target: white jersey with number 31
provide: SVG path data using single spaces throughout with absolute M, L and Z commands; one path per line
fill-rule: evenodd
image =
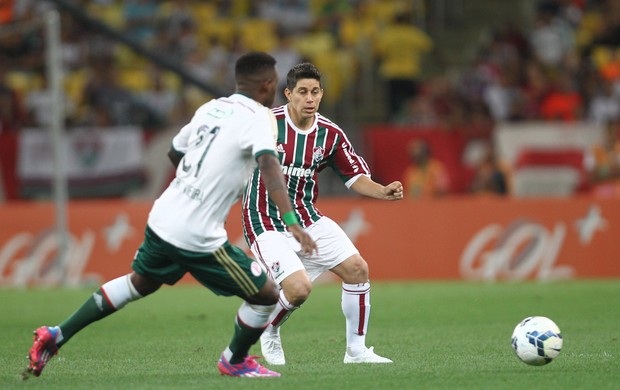
M 155 202 L 148 218 L 148 226 L 162 239 L 182 249 L 201 252 L 212 252 L 225 243 L 227 236 L 224 225 L 230 209 L 240 196 L 256 163 L 256 157 L 264 153 L 275 153 L 275 141 L 276 125 L 275 118 L 270 110 L 253 100 L 240 94 L 234 94 L 229 97 L 214 99 L 199 108 L 189 124 L 185 125 L 173 139 L 173 149 L 184 155 L 178 166 L 175 177 L 169 186 Z

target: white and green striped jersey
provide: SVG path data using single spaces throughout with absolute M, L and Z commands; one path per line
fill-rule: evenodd
M 307 227 L 319 219 L 322 215 L 315 205 L 319 193 L 318 180 L 318 172 L 328 166 L 335 170 L 348 188 L 361 175 L 370 175 L 369 169 L 363 158 L 357 155 L 343 130 L 337 125 L 317 112 L 315 122 L 309 130 L 301 130 L 295 126 L 289 116 L 286 105 L 273 109 L 277 122 L 277 132 L 276 149 L 288 188 L 288 192 L 293 204 L 295 212 L 303 227 Z M 259 169 L 255 169 L 248 184 L 243 201 L 243 224 L 245 237 L 250 246 L 256 237 L 265 231 L 286 231 L 285 225 L 275 204 L 269 199 L 267 191 L 261 180 Z
M 276 126 L 275 117 L 271 111 L 257 102 L 240 94 L 234 94 L 228 97 L 211 100 L 198 109 L 189 124 L 185 125 L 173 139 L 172 147 L 183 156 L 177 168 L 175 177 L 160 197 L 155 201 L 148 218 L 148 226 L 164 240 L 182 249 L 203 252 L 213 252 L 226 242 L 227 234 L 224 225 L 231 206 L 239 199 L 250 175 L 256 166 L 256 157 L 264 153 L 274 153 Z

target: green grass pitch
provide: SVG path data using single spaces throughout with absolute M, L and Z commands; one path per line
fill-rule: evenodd
M 308 302 L 286 322 L 282 334 L 288 364 L 278 369 L 284 376 L 264 379 L 221 377 L 215 364 L 232 333 L 232 322 L 240 299 L 218 297 L 196 285 L 165 287 L 150 297 L 130 304 L 119 312 L 90 326 L 74 337 L 48 365 L 40 377 L 22 381 L 20 375 L 27 363 L 25 357 L 32 341 L 31 331 L 40 325 L 59 323 L 84 301 L 93 289 L 60 289 L 0 290 L 0 388 L 7 389 L 192 389 L 386 389 L 620 389 L 620 280 L 540 283 L 497 283 L 493 284 L 454 282 L 373 283 L 371 321 L 366 343 L 395 362 L 387 365 L 346 365 L 342 363 L 344 351 L 344 321 L 340 308 L 340 287 L 336 284 L 317 284 Z M 531 367 L 519 362 L 510 347 L 510 337 L 515 324 L 529 315 L 544 315 L 554 320 L 563 332 L 564 346 L 559 358 L 547 366 Z M 251 352 L 260 356 L 260 349 L 256 345 Z

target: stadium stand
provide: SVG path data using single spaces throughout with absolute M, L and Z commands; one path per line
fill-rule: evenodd
M 456 178 L 453 193 L 467 193 L 472 173 L 463 158 L 469 144 L 486 140 L 495 143 L 500 154 L 505 150 L 496 143 L 498 128 L 506 124 L 569 121 L 589 124 L 620 120 L 620 86 L 618 30 L 620 26 L 620 4 L 610 0 L 521 0 L 507 4 L 476 0 L 455 2 L 414 0 L 313 1 L 180 1 L 52 0 L 2 3 L 0 11 L 0 54 L 8 60 L 2 82 L 16 94 L 26 117 L 14 116 L 11 126 L 3 125 L 1 136 L 33 123 L 33 112 L 25 107 L 26 96 L 40 85 L 45 63 L 40 18 L 49 7 L 61 9 L 66 100 L 74 109 L 68 112 L 67 126 L 91 125 L 105 116 L 90 103 L 86 92 L 101 64 L 118 72 L 118 87 L 134 107 L 123 123 L 143 127 L 147 141 L 178 125 L 200 104 L 213 95 L 231 92 L 231 76 L 226 65 L 243 51 L 251 50 L 287 51 L 314 62 L 324 70 L 327 92 L 321 111 L 346 126 L 348 133 L 363 155 L 367 149 L 379 174 L 384 176 L 382 156 L 366 134 L 381 126 L 413 133 L 430 129 L 455 139 L 448 144 L 464 142 L 458 153 L 443 160 Z M 389 115 L 387 80 L 382 75 L 378 37 L 405 14 L 409 23 L 430 36 L 433 51 L 421 54 L 419 81 L 415 96 L 403 103 L 399 112 Z M 174 102 L 177 108 L 162 116 L 153 103 Z M 19 192 L 8 189 L 7 180 L 16 173 L 6 172 L 9 161 L 2 164 L 7 197 Z M 558 42 L 559 51 L 545 50 L 544 42 Z M 324 194 L 341 194 L 335 185 L 322 188 Z M 121 119 L 107 116 L 108 126 Z M 434 146 L 439 156 L 449 154 Z

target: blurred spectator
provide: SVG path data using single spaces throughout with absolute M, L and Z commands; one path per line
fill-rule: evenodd
M 516 74 L 522 66 L 523 60 L 529 56 L 529 47 L 526 42 L 525 37 L 520 36 L 516 31 L 509 30 L 505 25 L 504 28 L 492 33 L 492 36 L 487 48 L 487 61 L 499 72 Z
M 555 68 L 561 65 L 565 57 L 574 47 L 574 33 L 573 29 L 567 21 L 558 16 L 560 9 L 557 3 L 553 1 L 547 0 L 541 2 L 538 7 L 536 16 L 535 25 L 531 33 L 529 38 L 534 57 L 547 67 Z
M 358 76 L 359 65 L 353 48 L 344 46 L 340 38 L 336 36 L 335 45 L 331 50 L 316 58 L 315 65 L 323 70 L 323 82 L 325 87 L 330 93 L 322 99 L 326 108 L 331 107 L 337 107 L 343 102 L 345 95 Z
M 278 106 L 284 104 L 286 100 L 283 92 L 286 86 L 286 75 L 291 68 L 295 65 L 303 62 L 303 58 L 300 52 L 294 47 L 294 39 L 290 34 L 286 34 L 282 27 L 276 30 L 277 42 L 276 47 L 269 52 L 276 60 L 276 70 L 279 76 L 278 84 L 274 106 Z
M 308 30 L 315 22 L 307 0 L 273 0 L 269 1 L 259 1 L 257 13 L 260 18 L 274 22 L 282 28 L 285 32 L 294 34 L 300 32 Z
M 434 85 L 432 88 L 433 104 L 435 112 L 439 121 L 439 129 L 452 131 L 457 126 L 462 125 L 461 121 L 464 109 L 461 97 L 459 96 L 450 79 L 447 75 L 442 75 L 444 76 L 436 77 L 432 80 Z
M 600 71 L 601 75 L 606 82 L 613 83 L 620 80 L 620 47 L 614 47 L 609 50 L 609 57 L 605 63 L 601 64 Z
M 584 102 L 582 97 L 574 84 L 574 78 L 566 71 L 561 71 L 554 80 L 552 91 L 541 101 L 540 113 L 543 119 L 547 120 L 574 121 L 583 118 L 584 112 Z
M 350 0 L 329 0 L 325 1 L 315 1 L 313 12 L 316 18 L 320 20 L 325 29 L 333 35 L 338 37 L 345 16 L 353 14 L 354 6 Z M 346 42 L 348 47 L 348 42 Z
M 123 14 L 125 22 L 125 31 L 130 37 L 143 44 L 152 44 L 151 40 L 155 37 L 157 26 L 157 18 L 159 10 L 159 1 L 153 0 L 126 0 L 123 6 Z
M 295 47 L 303 57 L 315 64 L 319 58 L 326 55 L 324 53 L 332 52 L 336 46 L 336 40 L 337 38 L 324 29 L 320 21 L 317 21 L 311 28 L 295 38 Z
M 620 3 L 616 0 L 604 0 L 602 1 L 591 1 L 590 7 L 588 23 L 583 25 L 585 32 L 586 39 L 582 43 L 584 47 L 584 54 L 589 56 L 596 47 L 620 47 Z
M 523 118 L 526 120 L 534 120 L 541 117 L 541 104 L 547 95 L 551 90 L 551 84 L 545 72 L 544 66 L 538 60 L 530 60 L 525 64 L 524 75 L 525 80 L 521 90 L 521 94 L 523 101 L 521 106 Z
M 173 35 L 168 36 L 170 45 L 168 47 L 167 54 L 181 62 L 185 62 L 188 56 L 189 56 L 197 50 L 200 50 L 197 39 L 195 22 L 188 19 L 181 22 L 178 31 Z
M 46 128 L 51 124 L 51 117 L 50 113 L 53 106 L 52 95 L 48 85 L 46 73 L 36 82 L 37 86 L 28 90 L 25 97 L 26 121 L 25 125 L 37 127 Z M 75 110 L 72 100 L 68 98 L 64 90 L 61 93 L 65 119 L 73 117 Z
M 5 0 L 1 2 L 0 3 L 0 25 L 5 24 L 7 24 L 13 21 L 14 17 L 14 8 L 16 0 Z
M 472 180 L 471 191 L 477 194 L 486 194 L 507 195 L 511 193 L 510 187 L 510 169 L 508 164 L 501 162 L 498 157 L 492 143 L 490 142 L 484 144 L 480 157 L 475 166 L 474 176 Z
M 504 58 L 508 60 L 516 60 L 520 62 L 521 60 L 529 58 L 531 53 L 531 47 L 529 44 L 528 39 L 524 33 L 519 27 L 517 23 L 510 19 L 502 23 L 495 35 L 495 40 L 502 44 L 503 50 L 505 54 Z
M 497 121 L 515 120 L 518 116 L 518 109 L 521 97 L 517 82 L 513 73 L 503 69 L 498 75 L 498 79 L 490 84 L 485 90 L 483 95 L 483 99 L 490 111 L 493 118 Z
M 396 16 L 393 22 L 378 33 L 375 44 L 376 54 L 379 61 L 379 73 L 382 79 L 386 82 L 389 114 L 389 118 L 398 113 L 403 103 L 416 95 L 422 69 L 422 54 L 432 51 L 433 45 L 432 38 L 422 30 L 413 25 L 411 15 L 403 13 Z
M 166 2 L 162 5 L 161 14 L 161 23 L 166 35 L 173 37 L 181 36 L 182 31 L 187 24 L 195 24 L 196 21 L 192 7 L 192 2 L 189 0 L 175 0 Z
M 410 163 L 403 173 L 403 183 L 405 192 L 405 196 L 412 198 L 432 198 L 439 197 L 447 193 L 449 188 L 450 183 L 446 168 L 442 162 L 432 156 L 429 146 L 426 142 L 420 139 L 414 139 L 407 148 L 410 156 Z
M 589 0 L 555 0 L 558 4 L 559 8 L 559 15 L 565 20 L 574 28 L 575 28 L 581 24 L 584 12 L 584 9 Z
M 83 39 L 86 31 L 85 27 L 79 23 L 73 18 L 66 14 L 61 13 L 61 57 L 63 69 L 66 72 L 72 71 L 84 67 L 86 64 L 88 49 Z
M 606 126 L 602 143 L 598 145 L 594 145 L 590 154 L 587 155 L 585 161 L 586 168 L 589 173 L 590 184 L 592 185 L 592 192 L 596 195 L 604 197 L 620 197 L 620 141 L 618 137 L 620 122 L 608 122 Z
M 44 42 L 42 32 L 34 18 L 34 11 L 29 8 L 25 8 L 23 17 L 19 18 L 20 13 L 13 11 L 11 15 L 13 19 L 10 24 L 0 26 L 4 27 L 0 37 L 0 58 L 3 63 L 10 68 L 35 69 L 39 70 L 44 68 Z M 19 4 L 15 4 L 16 9 Z
M 243 46 L 249 51 L 261 51 L 268 52 L 274 49 L 278 41 L 276 24 L 271 21 L 259 19 L 260 18 L 245 18 L 242 22 L 237 25 L 238 34 Z
M 462 118 L 464 111 L 463 99 L 459 95 L 457 90 L 449 78 L 444 75 L 439 75 L 428 80 L 422 84 L 417 96 L 422 95 L 428 98 L 431 103 L 437 122 L 437 128 L 443 130 L 452 131 L 458 128 L 462 123 Z
M 439 122 L 433 106 L 433 103 L 429 97 L 425 94 L 418 94 L 418 95 L 407 100 L 395 120 L 395 123 L 404 126 L 408 126 L 428 128 L 435 127 Z
M 232 72 L 231 74 L 229 64 L 234 60 L 231 56 L 230 50 L 225 44 L 219 36 L 215 35 L 210 38 L 208 47 L 204 52 L 198 48 L 187 58 L 186 66 L 198 77 L 202 78 L 206 82 L 211 84 L 223 90 L 234 90 L 234 80 Z
M 588 117 L 590 120 L 600 124 L 605 124 L 609 122 L 618 122 L 620 119 L 620 96 L 617 96 L 614 92 L 614 84 L 604 80 L 599 80 L 597 93 L 592 98 L 589 104 L 588 111 Z
M 458 82 L 457 87 L 462 95 L 468 100 L 473 101 L 482 101 L 485 89 L 498 78 L 499 70 L 496 64 L 491 61 L 489 53 L 487 49 L 480 49 L 476 54 L 473 60 L 461 73 Z
M 349 12 L 342 13 L 339 17 L 338 22 L 338 32 L 341 42 L 347 47 L 353 47 L 363 52 L 369 53 L 372 49 L 369 44 L 377 33 L 378 25 L 377 19 L 372 12 L 371 1 L 357 1 L 352 4 Z
M 176 123 L 179 119 L 179 93 L 165 84 L 163 71 L 158 68 L 153 68 L 150 73 L 150 78 L 152 81 L 152 88 L 146 89 L 137 96 L 152 115 L 152 120 L 151 127 L 157 128 Z
M 83 91 L 83 95 L 81 101 L 85 106 L 85 110 L 81 125 L 98 126 L 118 126 L 134 124 L 139 124 L 140 120 L 136 117 L 141 113 L 137 108 L 135 101 L 130 91 L 119 84 L 118 69 L 113 59 L 105 61 L 96 62 L 92 64 L 92 68 L 93 72 L 86 84 Z
M 340 102 L 345 91 L 357 75 L 357 64 L 356 59 L 352 52 L 353 48 L 344 46 L 339 36 L 330 34 L 323 25 L 321 20 L 318 20 L 311 30 L 300 36 L 295 41 L 295 47 L 303 58 L 313 63 L 323 71 L 323 82 L 325 90 L 330 91 L 323 99 L 324 108 L 328 109 L 334 107 Z
M 460 129 L 458 129 L 460 134 L 466 139 L 490 139 L 492 135 L 495 123 L 487 107 L 481 101 L 466 101 L 466 104 L 464 108 L 467 114 L 466 121 Z

